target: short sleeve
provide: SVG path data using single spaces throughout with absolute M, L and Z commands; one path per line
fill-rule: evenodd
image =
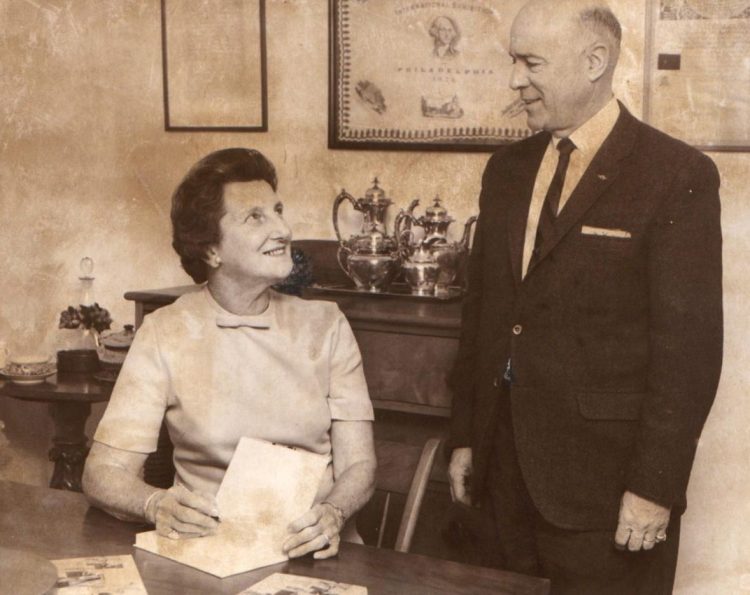
M 339 310 L 332 329 L 331 344 L 331 358 L 330 385 L 328 403 L 332 419 L 344 421 L 371 421 L 375 418 L 364 375 L 361 355 L 356 340 L 349 324 L 344 315 Z
M 170 377 L 159 349 L 157 324 L 147 316 L 136 335 L 120 372 L 107 407 L 94 436 L 95 441 L 120 449 L 144 454 L 155 452 L 160 429 L 169 398 Z

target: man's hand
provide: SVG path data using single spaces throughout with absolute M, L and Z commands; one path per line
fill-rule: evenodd
M 472 461 L 472 449 L 467 447 L 457 448 L 452 451 L 448 472 L 449 476 L 452 501 L 472 506 L 469 484 L 473 470 Z
M 622 550 L 626 548 L 631 551 L 650 550 L 658 543 L 666 540 L 666 531 L 670 516 L 670 509 L 662 506 L 628 491 L 623 494 L 620 508 L 618 525 L 615 535 L 615 548 Z

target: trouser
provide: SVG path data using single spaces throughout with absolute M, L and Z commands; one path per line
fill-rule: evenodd
M 504 390 L 500 396 L 500 408 L 494 440 L 488 480 L 488 497 L 486 503 L 494 518 L 497 531 L 498 565 L 511 571 L 550 578 L 552 585 L 552 595 L 585 595 L 589 594 L 624 595 L 664 595 L 672 593 L 678 550 L 680 517 L 675 513 L 669 521 L 667 542 L 656 545 L 651 551 L 629 552 L 617 551 L 614 546 L 614 531 L 576 531 L 558 528 L 546 521 L 535 508 L 522 477 L 514 442 L 510 412 L 509 391 Z

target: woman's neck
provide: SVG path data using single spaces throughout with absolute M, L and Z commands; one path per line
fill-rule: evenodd
M 268 285 L 262 284 L 250 285 L 246 283 L 240 284 L 221 276 L 216 275 L 209 277 L 207 285 L 213 299 L 223 308 L 229 312 L 239 315 L 259 315 L 267 309 L 270 299 L 270 293 Z

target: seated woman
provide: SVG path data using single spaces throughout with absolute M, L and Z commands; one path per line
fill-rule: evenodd
M 360 354 L 348 322 L 334 303 L 304 300 L 271 290 L 291 272 L 291 232 L 283 217 L 283 205 L 276 192 L 277 180 L 273 165 L 258 151 L 235 148 L 214 152 L 197 163 L 180 183 L 172 199 L 173 244 L 185 269 L 202 288 L 147 316 L 137 333 L 96 434 L 83 476 L 83 488 L 91 503 L 122 519 L 152 522 L 159 533 L 174 539 L 207 535 L 217 528 L 215 496 L 240 437 L 247 436 L 331 456 L 331 460 L 311 511 L 292 523 L 284 549 L 292 558 L 314 551 L 319 559 L 337 554 L 340 538 L 357 535 L 351 522 L 344 531 L 345 521 L 369 500 L 374 486 L 375 459 L 372 434 L 373 412 L 364 378 Z M 138 478 L 148 453 L 154 452 L 163 419 L 174 445 L 175 485 L 168 490 L 158 490 Z

